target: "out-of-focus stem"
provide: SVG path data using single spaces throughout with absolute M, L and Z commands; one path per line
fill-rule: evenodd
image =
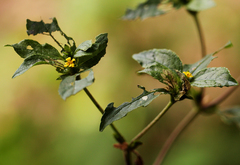
M 162 148 L 153 165 L 160 165 L 164 159 L 167 153 L 172 145 L 179 136 L 186 128 L 197 116 L 200 113 L 196 110 L 194 109 L 190 111 L 185 118 L 181 121 L 170 135 L 164 144 Z
M 174 103 L 173 101 L 169 101 L 169 102 L 161 112 L 147 125 L 139 134 L 132 139 L 130 145 L 134 142 L 142 137 L 155 123 L 156 125 L 156 123 L 167 111 Z

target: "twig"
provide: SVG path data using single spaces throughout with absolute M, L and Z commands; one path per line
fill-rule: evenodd
M 96 100 L 92 95 L 87 88 L 84 88 L 85 93 L 86 93 L 91 100 L 97 108 L 103 115 L 104 111 L 97 101 Z M 118 141 L 121 143 L 125 142 L 125 140 L 123 136 L 121 134 L 113 124 L 110 124 L 110 125 L 112 129 L 117 135 L 120 140 Z
M 155 123 L 161 118 L 174 103 L 173 101 L 169 101 L 169 102 L 161 112 L 147 125 L 140 133 L 131 140 L 130 147 L 131 145 L 131 144 L 142 137 Z
M 199 13 L 190 11 L 188 12 L 193 16 L 195 23 L 197 27 L 198 32 L 201 44 L 202 58 L 206 55 L 206 50 L 205 41 L 201 26 L 197 15 Z

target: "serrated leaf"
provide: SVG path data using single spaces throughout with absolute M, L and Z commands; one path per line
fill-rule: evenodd
M 215 6 L 216 5 L 214 1 L 215 0 L 191 0 L 186 6 L 188 10 L 197 12 L 211 8 Z
M 76 80 L 76 76 L 77 77 L 81 74 L 79 73 L 72 76 L 65 76 L 63 77 L 58 90 L 61 97 L 65 100 L 69 97 L 69 96 L 74 95 L 80 91 L 88 86 L 90 86 L 94 81 L 94 77 L 93 72 L 91 69 L 90 72 L 88 76 L 87 77 L 80 80 Z M 83 73 L 82 71 L 81 73 Z
M 109 34 L 105 33 L 97 36 L 96 39 L 95 43 L 91 45 L 91 47 L 87 48 L 87 50 L 86 51 L 82 50 L 78 50 L 75 54 L 74 56 L 75 58 L 79 58 L 79 64 L 77 64 L 81 66 L 81 68 L 90 68 L 97 64 L 100 60 L 106 53 L 106 49 L 108 41 L 107 35 Z M 89 41 L 87 45 L 90 46 L 90 43 Z M 86 46 L 85 47 L 86 49 Z
M 197 62 L 193 64 L 185 64 L 183 67 L 183 71 L 188 71 L 194 76 L 201 70 L 206 68 L 212 60 L 216 58 L 217 57 L 212 57 L 219 52 L 224 49 L 229 48 L 233 46 L 230 40 L 228 43 L 227 43 L 221 48 L 213 53 L 212 53 L 208 55 L 207 55 L 203 58 Z
M 240 108 L 239 106 L 235 106 L 237 107 L 234 107 L 227 109 L 223 111 L 219 111 L 218 113 L 224 122 L 228 124 L 229 123 L 231 124 L 232 123 L 236 124 L 240 129 Z
M 142 3 L 139 4 L 135 10 L 129 9 L 127 9 L 124 16 L 123 15 L 123 19 L 129 20 L 133 20 L 139 17 L 139 18 L 144 19 L 149 18 L 147 17 L 152 17 L 160 15 L 165 13 L 165 11 L 158 9 L 158 5 L 163 1 L 161 0 L 147 0 L 146 2 Z
M 194 76 L 194 79 L 191 83 L 192 86 L 201 87 L 222 87 L 226 86 L 226 87 L 230 86 L 234 86 L 238 85 L 237 81 L 231 76 L 229 71 L 227 68 L 223 67 L 213 67 L 211 68 L 207 68 L 200 71 Z
M 126 116 L 127 114 L 128 113 L 137 108 L 142 106 L 144 107 L 146 106 L 161 94 L 153 95 L 158 91 L 154 91 L 156 90 L 150 92 L 146 91 L 144 87 L 139 87 L 144 90 L 142 94 L 135 98 L 133 98 L 131 102 L 126 102 L 122 104 L 118 107 L 117 108 L 112 105 L 115 103 L 110 103 L 106 108 L 104 113 L 101 119 L 100 130 L 101 131 L 103 131 L 105 127 L 117 120 L 118 120 Z M 163 93 L 168 92 L 164 89 L 160 90 L 161 89 L 157 89 Z
M 151 49 L 153 50 L 144 51 L 133 55 L 133 59 L 137 61 L 143 68 L 150 67 L 148 66 L 154 65 L 157 63 L 158 63 L 171 69 L 177 70 L 181 72 L 182 72 L 183 68 L 182 63 L 179 57 L 173 51 L 165 49 Z

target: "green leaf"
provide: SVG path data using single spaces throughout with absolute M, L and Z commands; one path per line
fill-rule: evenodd
M 191 83 L 192 86 L 201 87 L 222 87 L 227 86 L 225 87 L 238 85 L 237 81 L 231 76 L 228 69 L 224 67 L 213 67 L 211 68 L 207 68 L 200 71 L 194 76 L 194 80 Z
M 218 57 L 213 57 L 214 54 L 212 54 L 214 53 L 210 54 L 206 56 L 199 61 L 193 64 L 185 64 L 183 67 L 183 71 L 188 71 L 194 76 L 201 70 L 206 68 L 213 59 L 217 58 Z
M 26 58 L 33 55 L 38 55 L 50 58 L 56 60 L 65 60 L 60 54 L 57 49 L 52 46 L 48 44 L 47 43 L 42 45 L 40 44 L 36 41 L 30 39 L 26 39 L 22 41 L 21 41 L 18 43 L 11 45 L 7 45 L 5 46 L 9 46 L 13 47 L 16 52 L 20 57 L 25 58 Z
M 82 72 L 80 73 L 82 73 L 86 71 L 90 71 L 89 75 L 87 77 L 80 80 L 76 80 L 76 78 L 81 74 L 79 73 L 72 76 L 65 76 L 62 78 L 62 82 L 60 83 L 59 90 L 58 90 L 61 97 L 65 100 L 66 100 L 66 98 L 72 95 L 74 95 L 80 91 L 88 86 L 89 86 L 94 82 L 94 78 L 93 71 L 91 70 L 86 70 Z
M 170 82 L 176 82 L 177 84 L 181 83 L 181 80 L 179 76 L 175 70 L 170 69 L 165 66 L 158 63 L 156 64 L 146 68 L 144 70 L 137 72 L 140 73 L 145 73 L 150 75 L 154 78 L 165 84 L 169 86 L 169 85 L 172 86 L 172 83 Z
M 212 60 L 216 58 L 217 57 L 212 57 L 219 52 L 224 49 L 229 48 L 233 46 L 230 40 L 228 43 L 227 43 L 221 48 L 213 53 L 212 53 L 208 55 L 207 55 L 199 61 L 193 64 L 185 64 L 183 67 L 183 71 L 188 71 L 194 76 L 201 70 L 206 68 Z
M 240 129 L 240 108 L 239 106 L 235 106 L 237 107 L 234 107 L 227 109 L 223 111 L 218 111 L 218 113 L 223 121 L 228 124 L 232 124 L 232 123 L 236 124 Z
M 55 66 L 56 64 L 56 60 L 64 60 L 63 58 L 56 49 L 52 46 L 48 44 L 44 44 L 42 45 L 40 44 L 36 41 L 28 39 L 26 39 L 16 44 L 10 45 L 6 45 L 13 47 L 17 54 L 19 54 L 20 57 L 25 58 L 24 61 L 14 74 L 12 78 L 16 78 L 15 77 L 20 75 L 27 71 L 27 70 L 33 66 L 43 64 L 49 64 Z M 60 62 L 58 65 L 61 64 Z
M 79 58 L 79 62 L 78 65 L 82 67 L 80 68 L 90 68 L 97 64 L 100 60 L 106 53 L 106 49 L 108 41 L 107 35 L 109 34 L 105 33 L 103 34 L 101 34 L 96 37 L 96 40 L 94 44 L 90 45 L 90 41 L 85 42 L 81 44 L 80 48 L 84 48 L 77 51 L 74 56 L 75 58 Z M 82 50 L 85 49 L 87 50 Z M 90 46 L 92 47 L 89 47 Z
M 112 105 L 115 103 L 110 103 L 106 108 L 104 113 L 101 119 L 100 130 L 101 131 L 103 131 L 105 127 L 117 120 L 118 120 L 126 116 L 127 114 L 128 113 L 137 108 L 142 106 L 144 107 L 146 106 L 156 98 L 160 95 L 160 94 L 156 95 L 153 95 L 157 92 L 161 92 L 161 94 L 163 94 L 169 93 L 164 89 L 160 89 L 154 90 L 150 92 L 146 91 L 144 87 L 140 87 L 139 85 L 139 88 L 143 89 L 143 93 L 137 97 L 132 99 L 132 101 L 130 102 L 126 102 L 122 104 L 118 107 L 117 108 Z
M 45 60 L 47 59 L 42 56 L 38 55 L 32 55 L 34 56 L 30 56 L 26 58 L 25 59 L 24 61 L 17 70 L 12 77 L 12 78 L 16 78 L 15 77 L 20 75 L 27 71 L 28 69 L 35 65 L 40 64 L 38 63 L 45 64 L 46 64 Z
M 27 33 L 29 35 L 34 35 L 46 33 L 51 33 L 57 31 L 61 31 L 61 30 L 57 22 L 56 18 L 52 18 L 52 23 L 46 23 L 46 24 L 41 20 L 40 22 L 34 21 L 30 21 L 32 20 L 27 19 L 27 25 L 26 23 Z
M 149 18 L 147 17 L 152 17 L 157 16 L 163 14 L 165 14 L 165 11 L 160 9 L 158 9 L 158 5 L 163 1 L 161 0 L 147 0 L 146 2 L 142 3 L 139 4 L 135 10 L 129 9 L 127 9 L 125 15 L 124 14 L 123 19 L 129 20 L 133 20 L 139 17 L 139 18 L 144 19 Z
M 133 55 L 133 59 L 135 60 L 144 68 L 148 67 L 152 65 L 156 64 L 156 62 L 171 69 L 177 70 L 181 72 L 182 72 L 183 68 L 182 63 L 180 59 L 173 51 L 165 49 L 151 49 L 153 50 L 144 51 Z
M 191 0 L 186 6 L 188 10 L 197 12 L 211 8 L 215 6 L 216 5 L 214 1 L 215 0 Z

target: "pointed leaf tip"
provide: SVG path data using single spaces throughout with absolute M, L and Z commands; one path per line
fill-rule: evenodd
M 141 86 L 138 87 L 144 90 L 142 94 L 135 98 L 133 98 L 131 102 L 126 102 L 122 104 L 118 107 L 113 107 L 114 103 L 110 103 L 106 108 L 104 113 L 101 119 L 100 130 L 101 131 L 102 131 L 106 128 L 105 127 L 109 125 L 115 121 L 120 119 L 124 117 L 130 112 L 135 109 L 139 107 L 145 107 L 161 94 L 168 94 L 166 90 L 159 90 L 159 89 L 151 91 L 150 92 L 145 90 L 145 88 Z M 154 94 L 159 91 L 161 91 L 161 93 L 156 95 Z

